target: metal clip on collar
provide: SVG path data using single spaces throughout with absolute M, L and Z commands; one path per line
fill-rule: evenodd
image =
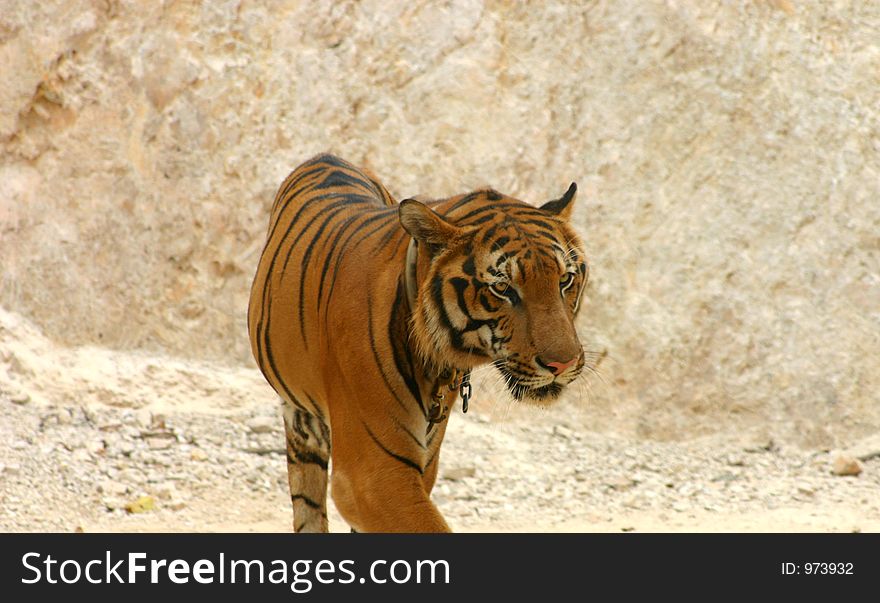
M 463 374 L 459 390 L 462 401 L 462 412 L 467 414 L 468 408 L 468 403 L 472 393 L 470 381 L 470 369 Z

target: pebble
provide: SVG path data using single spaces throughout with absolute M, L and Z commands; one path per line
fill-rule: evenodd
M 203 449 L 196 448 L 191 451 L 190 456 L 191 460 L 202 462 L 208 460 L 208 455 Z
M 127 485 L 117 481 L 105 480 L 98 483 L 97 490 L 100 493 L 111 496 L 122 496 L 128 493 L 129 489 Z
M 833 464 L 832 471 L 833 474 L 839 476 L 857 476 L 862 473 L 862 465 L 856 458 L 846 455 L 841 454 L 836 457 Z
M 156 507 L 155 499 L 151 496 L 142 496 L 134 500 L 129 502 L 124 505 L 124 509 L 129 513 L 134 514 L 144 513 L 152 511 Z
M 617 491 L 624 491 L 629 489 L 633 487 L 636 483 L 632 479 L 620 476 L 621 477 L 613 477 L 606 480 L 604 482 L 605 485 L 610 488 Z
M 552 433 L 556 436 L 562 439 L 573 439 L 577 436 L 574 431 L 564 426 L 556 425 L 553 429 Z
M 153 494 L 159 499 L 168 500 L 179 498 L 179 495 L 174 485 L 169 483 L 161 483 L 152 489 Z
M 270 433 L 281 430 L 280 420 L 273 417 L 257 416 L 248 420 L 246 424 L 250 431 L 257 434 L 266 433 Z
M 10 476 L 16 476 L 20 475 L 21 471 L 21 464 L 7 464 L 3 466 L 1 471 L 0 469 L 0 473 Z
M 150 428 L 153 422 L 152 413 L 149 409 L 141 408 L 134 412 L 134 423 L 139 426 L 145 428 Z
M 136 447 L 131 441 L 127 440 L 122 440 L 115 446 L 115 450 L 122 455 L 128 457 L 135 451 Z
M 146 439 L 148 445 L 151 450 L 162 450 L 170 448 L 176 441 L 174 438 L 165 438 L 151 437 Z
M 813 496 L 816 492 L 815 487 L 811 484 L 806 483 L 802 483 L 797 485 L 797 491 L 801 494 L 808 496 Z
M 26 393 L 22 392 L 18 392 L 12 394 L 9 399 L 13 404 L 20 405 L 27 405 L 30 401 L 30 396 Z
M 456 481 L 466 478 L 474 477 L 476 474 L 476 468 L 473 466 L 464 466 L 460 467 L 453 467 L 443 470 L 442 476 L 445 480 Z

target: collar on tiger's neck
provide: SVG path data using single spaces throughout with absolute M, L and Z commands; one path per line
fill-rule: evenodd
M 411 312 L 415 312 L 415 305 L 418 291 L 417 274 L 418 250 L 418 244 L 416 239 L 412 237 L 407 248 L 406 259 L 404 274 L 404 280 L 407 298 Z

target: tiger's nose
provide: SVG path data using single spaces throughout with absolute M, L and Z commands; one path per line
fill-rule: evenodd
M 579 360 L 579 356 L 577 356 L 565 362 L 550 361 L 550 363 L 539 357 L 536 358 L 537 363 L 542 367 L 551 372 L 557 376 L 561 374 L 573 365 Z

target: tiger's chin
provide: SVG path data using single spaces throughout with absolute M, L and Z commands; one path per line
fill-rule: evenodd
M 537 386 L 527 385 L 516 379 L 509 376 L 506 379 L 507 387 L 514 399 L 518 402 L 523 402 L 528 404 L 547 405 L 554 403 L 559 397 L 565 386 L 557 382 L 552 382 L 548 384 Z
M 503 377 L 510 393 L 517 402 L 523 402 L 529 404 L 542 405 L 549 405 L 555 402 L 559 398 L 567 383 L 561 383 L 558 381 L 553 381 L 540 385 L 531 385 L 510 370 L 506 366 L 496 363 L 496 366 Z
M 543 405 L 551 404 L 557 400 L 565 387 L 561 384 L 554 382 L 547 385 L 536 387 L 531 387 L 516 383 L 511 383 L 508 387 L 516 401 L 534 404 Z

